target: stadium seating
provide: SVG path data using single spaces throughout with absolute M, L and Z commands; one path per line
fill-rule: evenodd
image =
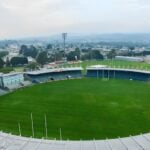
M 33 72 L 26 73 L 26 75 L 33 83 L 37 83 L 46 82 L 52 80 L 62 80 L 70 78 L 80 78 L 82 77 L 82 73 L 80 67 L 79 69 L 75 68 L 72 68 L 72 71 L 71 69 L 69 70 L 65 69 L 63 70 L 61 69 L 60 71 L 56 70 L 58 71 L 54 70 L 45 72 L 43 71 L 44 72 L 40 71 L 42 72 L 37 72 L 31 73 Z
M 106 78 L 115 78 L 126 79 L 139 80 L 146 81 L 150 81 L 150 71 L 136 70 L 128 69 L 124 69 L 108 68 L 87 68 L 87 77 L 91 77 Z

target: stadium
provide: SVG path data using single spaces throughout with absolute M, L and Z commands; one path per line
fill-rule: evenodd
M 150 113 L 149 108 L 150 104 L 149 100 L 150 94 L 150 88 L 149 84 L 150 78 L 150 71 L 131 69 L 108 68 L 107 66 L 96 66 L 89 66 L 85 75 L 82 74 L 83 69 L 79 67 L 75 68 L 62 68 L 29 72 L 25 73 L 25 79 L 33 83 L 28 87 L 20 88 L 10 93 L 1 96 L 0 107 L 0 131 L 0 149 L 34 149 L 73 150 L 142 150 L 150 150 L 150 136 L 149 132 L 150 122 Z

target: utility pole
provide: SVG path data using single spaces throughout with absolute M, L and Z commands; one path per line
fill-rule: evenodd
M 46 138 L 46 140 L 48 136 L 47 131 L 47 118 L 45 114 L 45 128 Z
M 64 50 L 65 52 L 66 46 L 67 33 L 62 33 L 63 42 Z
M 32 136 L 34 139 L 34 126 L 32 112 L 31 115 L 31 119 L 32 131 Z
M 60 140 L 62 140 L 62 131 L 60 127 L 59 131 L 60 135 Z
M 18 126 L 19 134 L 21 137 L 21 130 L 20 123 L 18 123 Z

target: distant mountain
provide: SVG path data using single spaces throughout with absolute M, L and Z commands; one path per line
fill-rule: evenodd
M 115 34 L 84 34 L 86 35 L 80 34 L 68 34 L 68 36 L 67 41 L 70 42 L 97 42 L 101 41 L 108 42 L 150 42 L 150 33 L 145 34 L 145 33 L 128 34 L 123 34 L 119 33 L 121 34 L 115 33 L 117 34 L 113 33 Z M 56 34 L 58 35 L 55 35 L 47 37 L 43 37 L 29 38 L 23 39 L 26 40 L 43 41 L 47 41 L 60 42 L 62 41 L 61 33 L 60 35 Z
M 132 34 L 121 34 L 115 33 L 117 34 L 98 34 L 82 35 L 77 35 L 71 36 L 70 34 L 70 40 L 81 41 L 101 42 L 101 41 L 106 42 L 150 42 L 150 34 L 144 34 L 146 33 L 140 34 L 142 33 Z
M 68 42 L 74 43 L 79 42 L 131 42 L 150 43 L 150 33 L 133 33 L 125 34 L 121 33 L 107 34 L 76 34 L 68 33 L 67 43 Z M 43 42 L 47 43 L 48 42 L 55 43 L 59 42 L 58 43 L 62 42 L 62 38 L 61 34 L 55 34 L 57 35 L 42 37 L 34 37 L 26 38 L 11 40 L 12 43 L 12 41 L 16 42 L 17 41 L 21 43 L 32 43 Z M 8 40 L 4 42 L 7 43 L 9 41 L 10 44 L 10 40 Z

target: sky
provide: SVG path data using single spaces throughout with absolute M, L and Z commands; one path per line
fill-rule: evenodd
M 100 34 L 107 33 L 135 33 L 150 32 L 150 0 L 0 0 L 0 39 L 7 38 L 31 37 L 52 35 L 64 32 L 73 33 L 89 34 L 94 33 Z

